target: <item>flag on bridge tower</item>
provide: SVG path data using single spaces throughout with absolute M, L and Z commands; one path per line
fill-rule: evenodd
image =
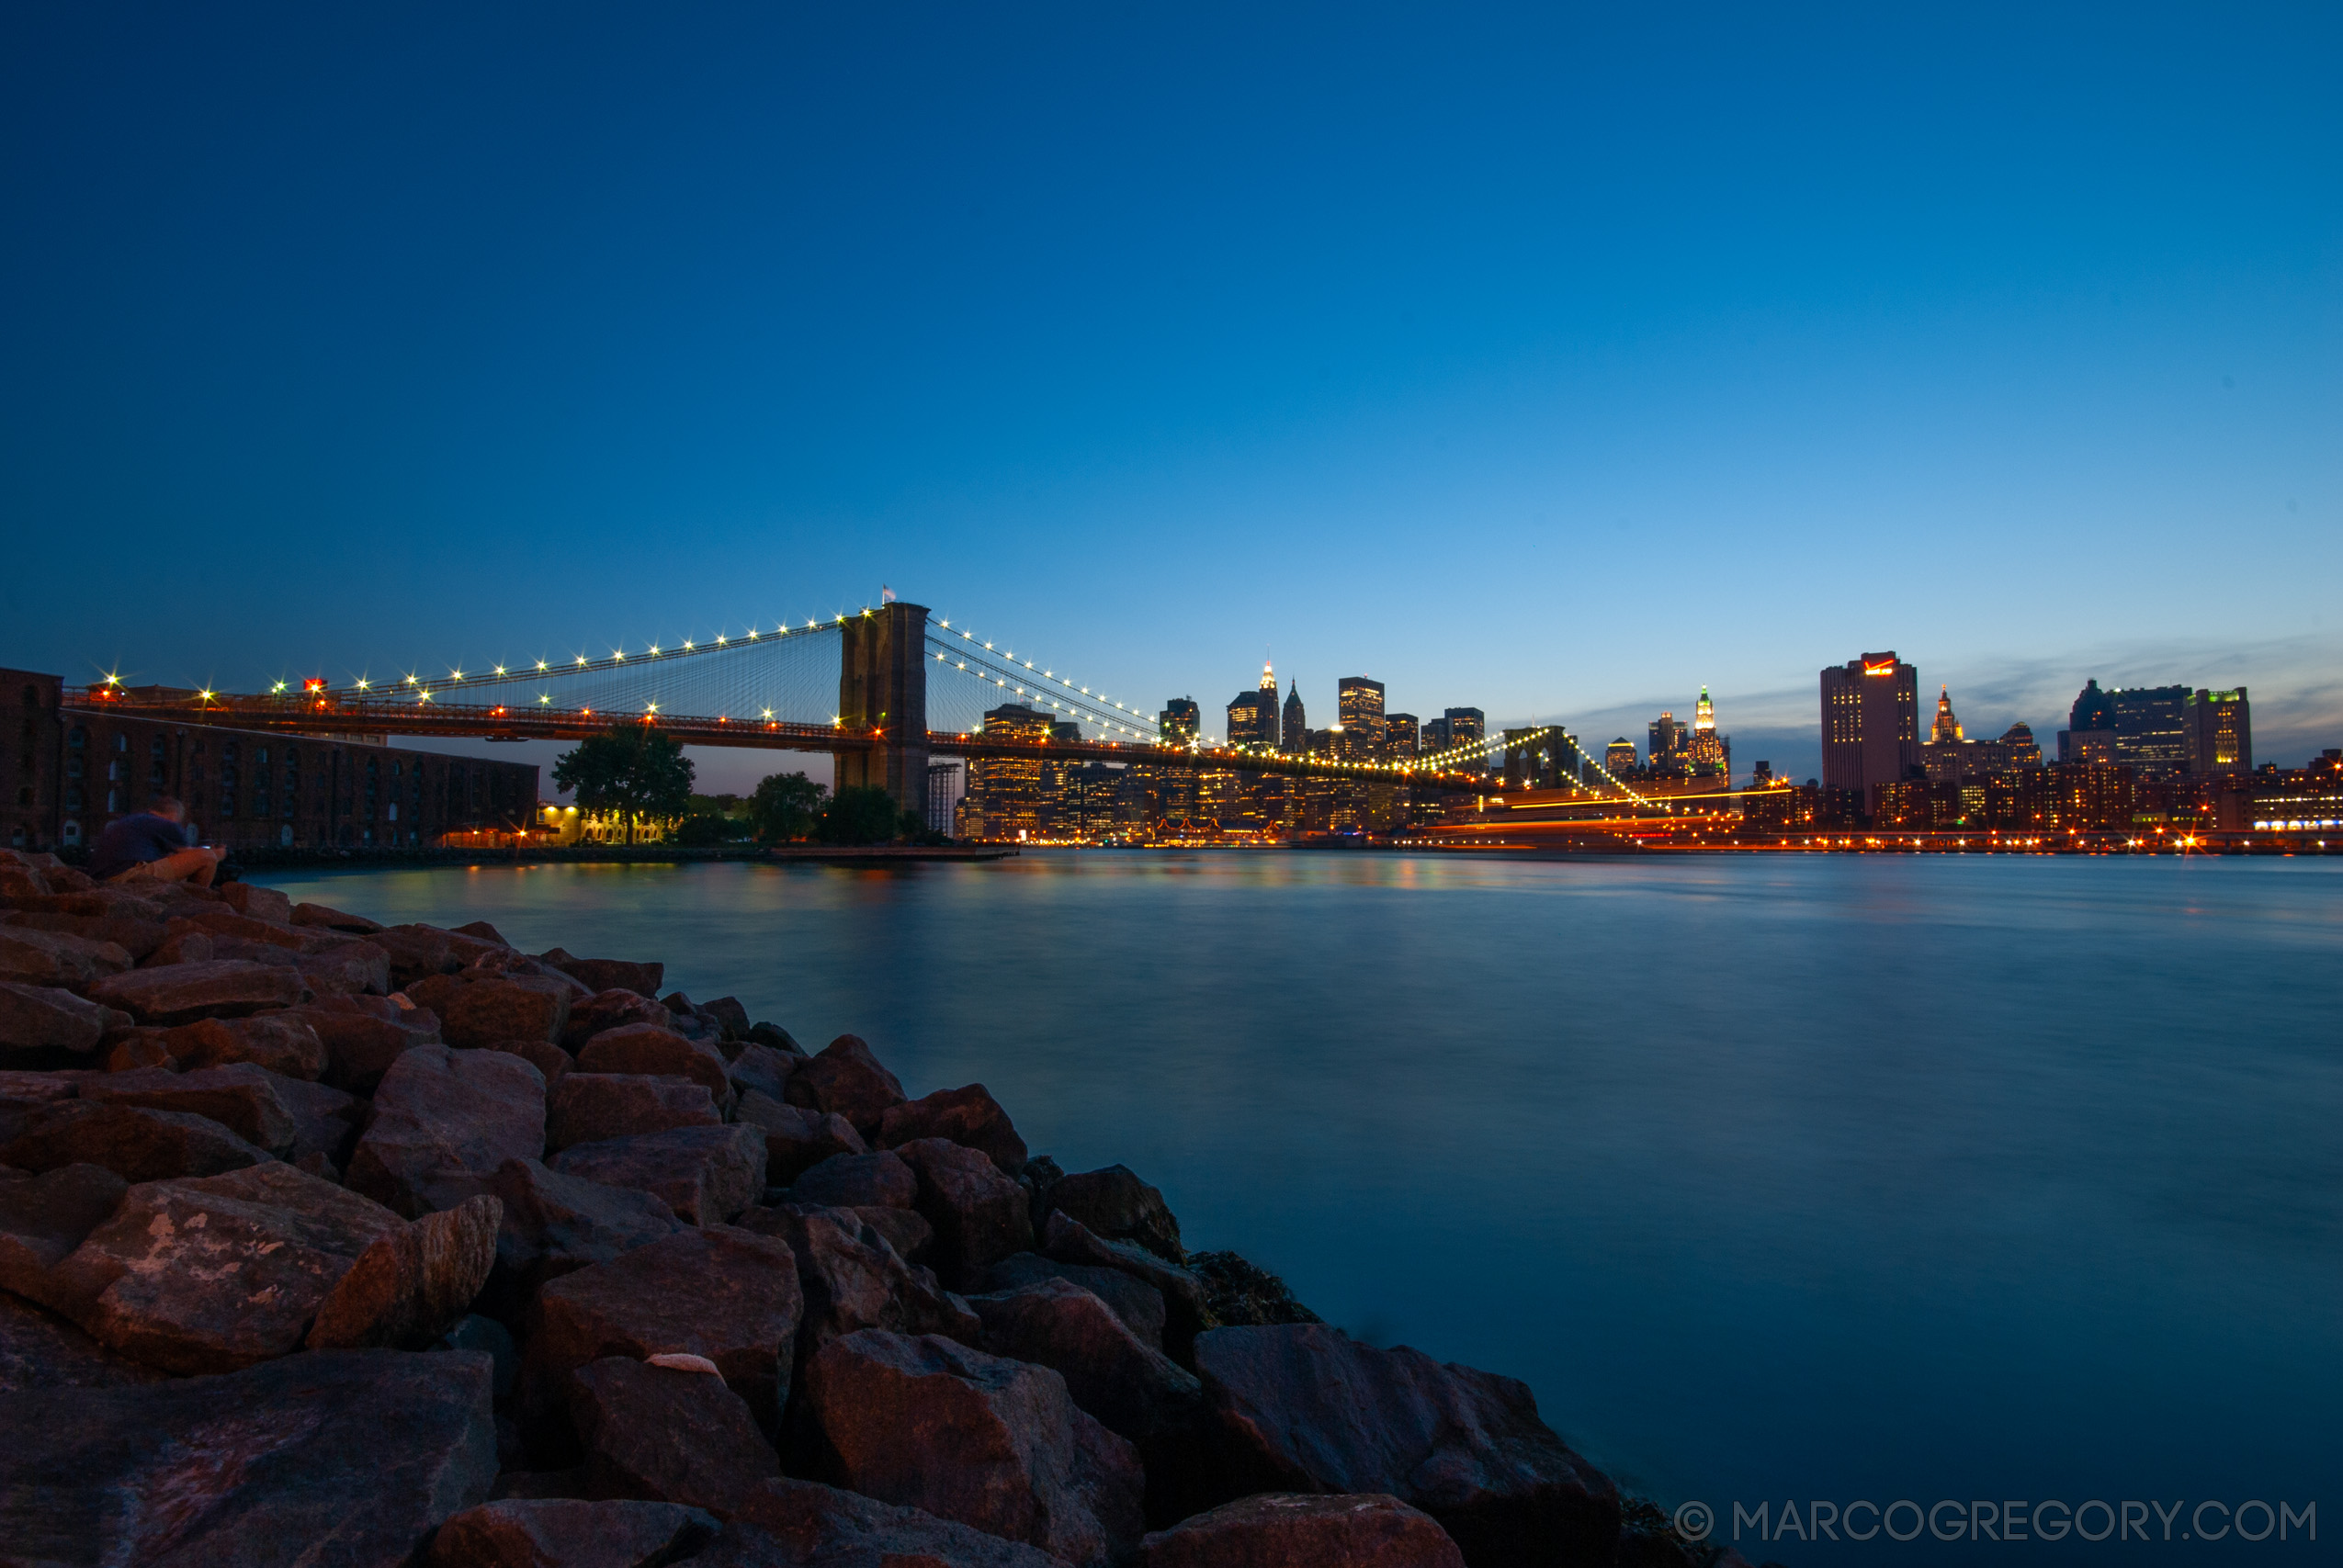
M 890 587 L 883 583 L 881 601 L 882 604 L 894 603 L 896 597 L 893 593 Z

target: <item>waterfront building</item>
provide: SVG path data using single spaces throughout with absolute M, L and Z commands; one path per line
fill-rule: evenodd
M 2200 689 L 2189 694 L 2183 705 L 2183 739 L 2185 765 L 2190 773 L 2200 775 L 2250 773 L 2253 770 L 2249 712 L 2247 688 L 2241 687 L 2229 691 Z
M 0 810 L 9 847 L 34 852 L 86 845 L 114 818 L 143 810 L 150 795 L 164 792 L 184 802 L 191 832 L 203 841 L 227 849 L 416 847 L 440 844 L 448 835 L 526 831 L 539 820 L 537 766 L 390 747 L 386 739 L 275 733 L 63 708 L 61 675 L 0 670 L 0 694 L 16 712 L 18 742 Z M 199 693 L 141 688 L 139 700 L 198 702 Z
M 926 825 L 933 831 L 948 835 L 954 832 L 959 802 L 965 796 L 967 776 L 963 764 L 956 760 L 931 762 L 928 771 Z
M 986 757 L 970 761 L 965 795 L 957 809 L 958 836 L 996 840 L 1014 840 L 1043 836 L 1060 785 L 1059 769 L 1037 755 Z M 983 732 L 1021 740 L 1049 740 L 1056 735 L 1056 718 L 1023 704 L 1008 704 L 988 711 L 983 716 Z
M 1387 758 L 1395 761 L 1412 760 L 1420 754 L 1419 721 L 1413 714 L 1395 713 L 1386 715 L 1384 729 Z
M 1820 671 L 1820 694 L 1824 789 L 1853 793 L 1868 800 L 1873 785 L 1905 780 L 1920 764 L 1916 668 L 1899 660 L 1893 650 L 1865 654 L 1859 660 Z
M 1289 753 L 1306 752 L 1310 742 L 1304 704 L 1299 693 L 1297 681 L 1291 681 L 1283 707 L 1280 729 L 1280 750 Z
M 2254 829 L 2343 830 L 2343 750 L 2326 749 L 2303 770 L 2269 769 L 2256 776 L 2246 819 Z
M 1354 757 L 1363 761 L 1379 759 L 1383 753 L 1385 710 L 1385 683 L 1362 675 L 1341 678 L 1338 691 L 1338 716 Z

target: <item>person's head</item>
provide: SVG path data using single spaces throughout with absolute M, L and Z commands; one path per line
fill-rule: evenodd
M 181 801 L 171 795 L 159 794 L 150 797 L 147 807 L 148 812 L 175 823 L 185 822 L 185 808 Z

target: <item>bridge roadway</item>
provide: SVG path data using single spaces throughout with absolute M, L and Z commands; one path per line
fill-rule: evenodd
M 357 698 L 337 693 L 329 697 L 216 694 L 185 701 L 147 702 L 95 694 L 65 696 L 67 708 L 175 723 L 293 734 L 573 741 L 608 733 L 615 723 L 647 723 L 683 745 L 867 756 L 889 749 L 889 735 L 882 728 L 685 716 L 615 714 L 593 710 Z M 1476 792 L 1489 787 L 1485 775 L 1395 763 L 1358 762 L 1331 758 L 1209 748 L 1186 750 L 1100 740 L 1025 739 L 978 731 L 926 731 L 926 750 L 935 755 L 1181 765 L 1201 771 L 1232 770 L 1303 777 L 1381 778 Z

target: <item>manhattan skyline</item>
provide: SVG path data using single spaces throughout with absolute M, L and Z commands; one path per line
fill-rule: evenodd
M 280 9 L 219 18 L 36 17 L 5 63 L 8 415 L 0 429 L 12 660 L 68 674 L 224 685 L 688 636 L 873 603 L 879 585 L 1011 634 L 1102 688 L 1220 704 L 1267 641 L 1316 711 L 1345 671 L 1387 679 L 1395 710 L 1464 705 L 1608 740 L 1710 687 L 1741 758 L 1809 776 L 1813 671 L 1870 648 L 1896 647 L 1978 728 L 2055 729 L 2081 683 L 2249 685 L 2259 754 L 2298 762 L 2343 726 L 2343 636 L 2322 602 L 2342 562 L 2337 285 L 2337 22 L 2319 12 L 1975 14 L 1938 20 L 1421 11 L 775 17 L 727 10 L 654 30 L 612 9 L 359 20 Z

